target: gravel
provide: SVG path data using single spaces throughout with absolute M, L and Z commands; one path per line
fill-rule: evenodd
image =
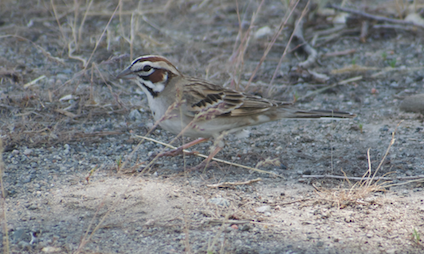
M 252 167 L 268 158 L 280 160 L 281 166 L 267 165 L 260 168 L 273 174 L 264 174 L 221 163 L 213 164 L 205 171 L 186 171 L 190 167 L 198 164 L 203 160 L 195 156 L 160 158 L 146 171 L 152 157 L 164 150 L 162 145 L 149 141 L 142 141 L 136 134 L 169 143 L 176 137 L 159 128 L 147 134 L 154 124 L 143 93 L 131 83 L 115 81 L 114 76 L 130 61 L 122 55 L 129 52 L 129 45 L 123 40 L 121 27 L 132 27 L 129 16 L 113 20 L 105 41 L 101 41 L 92 57 L 97 70 L 85 72 L 80 61 L 69 57 L 61 33 L 72 39 L 73 12 L 67 13 L 60 30 L 51 8 L 35 3 L 30 9 L 25 2 L 4 5 L 11 9 L 2 18 L 1 31 L 26 37 L 29 41 L 8 37 L 1 40 L 1 64 L 9 74 L 1 76 L 1 133 L 5 143 L 3 183 L 6 219 L 11 253 L 189 253 L 222 253 L 421 253 L 423 240 L 417 244 L 411 237 L 414 228 L 421 233 L 424 207 L 422 182 L 407 183 L 404 179 L 393 180 L 392 185 L 356 198 L 349 198 L 358 182 L 319 178 L 303 178 L 302 175 L 332 175 L 361 178 L 370 168 L 375 176 L 414 177 L 424 174 L 424 128 L 422 114 L 401 111 L 419 108 L 424 88 L 422 62 L 424 50 L 421 35 L 406 31 L 383 30 L 370 34 L 365 43 L 360 43 L 357 35 L 346 35 L 318 48 L 320 54 L 355 49 L 356 54 L 322 58 L 312 71 L 332 76 L 330 84 L 317 84 L 288 72 L 301 60 L 291 53 L 287 55 L 275 80 L 271 94 L 274 99 L 291 100 L 295 96 L 311 95 L 295 104 L 304 109 L 335 109 L 353 112 L 359 115 L 354 119 L 341 121 L 283 120 L 252 127 L 248 138 L 226 137 L 226 145 L 217 158 Z M 204 1 L 204 7 L 183 1 L 173 1 L 164 13 L 148 13 L 136 34 L 141 43 L 133 43 L 133 54 L 161 54 L 170 58 L 184 74 L 207 78 L 214 83 L 226 83 L 232 70 L 227 64 L 239 33 L 238 18 L 234 3 L 217 4 L 213 1 Z M 262 7 L 266 15 L 260 14 L 253 28 L 257 38 L 252 38 L 246 51 L 240 85 L 244 86 L 258 63 L 269 40 L 269 29 L 274 32 L 281 19 L 282 1 L 271 1 Z M 268 85 L 286 44 L 289 29 L 284 30 L 253 80 L 250 92 L 267 95 Z M 83 31 L 80 51 L 73 53 L 85 59 L 91 58 L 92 47 L 110 19 L 101 15 L 88 15 Z M 336 74 L 330 72 L 350 65 L 354 61 L 358 65 L 380 69 Z M 363 76 L 359 81 L 337 86 L 313 95 L 312 91 L 355 76 Z M 260 178 L 257 182 L 225 188 L 209 188 L 208 185 L 226 182 L 239 183 Z M 208 155 L 212 140 L 192 148 Z M 157 1 L 146 1 L 143 6 L 147 10 L 163 9 Z M 396 69 L 382 72 L 389 65 L 383 55 L 396 60 Z M 110 10 L 99 2 L 93 5 L 93 13 Z M 242 8 L 248 18 L 257 6 L 253 3 Z M 58 63 L 32 44 L 33 42 L 64 63 Z M 26 88 L 22 86 L 43 75 L 47 77 Z M 3 229 L 0 234 L 2 251 L 5 246 L 6 233 Z M 392 140 L 395 132 L 395 140 L 380 168 L 378 168 Z M 60 14 L 70 7 L 57 4 Z M 125 3 L 125 10 L 134 10 L 132 3 Z M 177 146 L 188 141 L 180 138 L 173 145 Z

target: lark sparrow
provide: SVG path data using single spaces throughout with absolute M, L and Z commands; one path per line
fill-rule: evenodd
M 167 59 L 161 56 L 153 55 L 146 55 L 136 59 L 123 71 L 116 77 L 120 79 L 132 79 L 144 92 L 147 96 L 149 105 L 154 118 L 162 128 L 172 133 L 177 134 L 184 130 L 183 135 L 192 137 L 209 138 L 218 138 L 223 132 L 230 133 L 238 132 L 249 126 L 256 125 L 285 118 L 321 118 L 325 117 L 338 118 L 353 118 L 356 114 L 327 110 L 316 110 L 306 111 L 295 108 L 291 102 L 285 102 L 270 100 L 236 91 L 216 85 L 204 80 L 185 76 Z

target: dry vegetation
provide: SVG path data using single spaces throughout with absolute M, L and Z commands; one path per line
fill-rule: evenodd
M 326 1 L 186 1 L 182 0 L 144 1 L 6 1 L 0 3 L 0 38 L 1 132 L 5 157 L 19 149 L 43 148 L 108 142 L 111 136 L 131 144 L 134 149 L 131 153 L 120 155 L 113 167 L 104 163 L 85 168 L 77 176 L 81 185 L 58 186 L 73 195 L 93 195 L 89 226 L 80 230 L 78 247 L 71 248 L 51 241 L 41 246 L 24 248 L 10 242 L 8 224 L 18 224 L 19 215 L 10 208 L 13 197 L 5 197 L 5 183 L 1 180 L 3 245 L 3 253 L 34 252 L 104 253 L 125 251 L 101 240 L 104 230 L 128 223 L 120 227 L 130 236 L 138 225 L 144 238 L 167 239 L 169 246 L 182 241 L 170 249 L 152 249 L 166 253 L 274 253 L 280 252 L 301 253 L 378 253 L 419 253 L 423 251 L 424 213 L 422 194 L 422 159 L 409 163 L 416 169 L 409 177 L 397 178 L 388 173 L 402 166 L 392 165 L 386 166 L 390 152 L 395 143 L 396 123 L 406 119 L 406 129 L 421 128 L 411 142 L 422 138 L 422 117 L 417 114 L 404 116 L 374 117 L 372 105 L 359 121 L 346 123 L 347 139 L 358 146 L 353 150 L 367 154 L 365 163 L 354 164 L 354 151 L 346 158 L 339 154 L 324 157 L 331 165 L 331 170 L 342 168 L 336 174 L 345 180 L 303 178 L 305 184 L 286 177 L 296 171 L 292 168 L 283 181 L 274 170 L 269 170 L 265 180 L 244 172 L 243 177 L 226 179 L 227 165 L 222 163 L 213 169 L 217 175 L 180 175 L 174 172 L 158 180 L 152 168 L 157 166 L 151 158 L 133 160 L 140 148 L 147 153 L 146 141 L 138 139 L 133 133 L 155 134 L 148 124 L 134 124 L 131 113 L 142 114 L 145 121 L 148 109 L 139 90 L 114 78 L 134 57 L 146 54 L 165 55 L 177 64 L 183 73 L 221 83 L 231 88 L 281 100 L 295 101 L 309 105 L 323 105 L 313 99 L 325 93 L 338 102 L 319 97 L 334 107 L 359 111 L 367 105 L 360 96 L 373 96 L 380 92 L 374 86 L 383 79 L 422 73 L 422 66 L 401 57 L 402 52 L 377 52 L 372 43 L 403 36 L 421 41 L 423 32 L 422 3 L 398 0 L 388 1 L 383 8 L 360 1 L 343 1 L 343 6 L 361 4 L 363 9 L 354 15 L 348 8 L 344 14 L 336 11 L 338 5 L 324 9 Z M 238 156 L 251 164 L 250 169 L 264 174 L 263 167 L 276 168 L 280 159 L 275 156 L 278 146 L 269 145 L 269 156 L 248 151 L 247 155 L 227 148 L 226 160 Z M 370 126 L 368 132 L 380 128 L 379 120 L 395 127 L 386 144 L 378 146 L 388 150 L 372 155 L 358 143 L 373 144 L 362 138 L 363 124 Z M 60 193 L 48 200 L 52 209 L 70 208 L 73 198 Z M 117 245 L 128 245 L 127 253 L 147 253 L 157 242 L 130 251 L 138 242 L 120 242 L 117 236 Z M 397 196 L 394 186 L 421 190 L 408 197 Z M 352 54 L 360 52 L 381 59 L 359 62 Z M 246 242 L 237 243 L 239 238 L 254 242 L 267 242 L 271 247 L 248 247 Z M 358 48 L 346 47 L 344 38 L 353 38 L 361 43 Z M 339 56 L 346 58 L 321 65 L 316 63 Z M 329 143 L 345 144 L 350 142 L 331 137 Z M 79 211 L 69 209 L 64 214 L 78 217 Z M 161 231 L 180 234 L 169 240 Z M 208 201 L 220 198 L 229 204 L 217 204 Z M 0 160 L 1 174 L 9 168 Z M 389 98 L 403 98 L 396 95 L 387 93 Z M 328 44 L 337 46 L 338 50 L 329 49 Z M 306 144 L 313 143 L 299 134 Z M 151 228 L 159 228 L 159 233 L 152 233 Z M 331 22 L 337 18 L 341 20 L 339 25 Z M 320 163 L 310 162 L 311 169 Z M 292 137 L 286 144 L 296 143 Z M 299 144 L 297 151 L 307 148 Z M 350 171 L 342 175 L 344 166 Z M 342 164 L 332 167 L 335 160 Z M 275 140 L 268 138 L 266 146 Z M 366 40 L 376 34 L 372 42 Z M 166 139 L 171 144 L 175 137 Z M 424 91 L 418 85 L 415 91 Z M 279 246 L 280 240 L 288 244 Z M 175 163 L 186 164 L 182 159 Z M 175 160 L 163 167 L 170 167 Z M 232 162 L 233 169 L 239 164 Z M 115 238 L 105 233 L 104 237 Z

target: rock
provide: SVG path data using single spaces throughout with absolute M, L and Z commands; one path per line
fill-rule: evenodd
M 208 200 L 208 203 L 213 204 L 220 206 L 224 206 L 228 207 L 230 202 L 226 199 L 222 198 L 212 198 Z
M 51 246 L 47 246 L 43 248 L 42 251 L 42 252 L 47 253 L 59 253 L 63 250 L 60 248 Z
M 27 156 L 31 154 L 33 151 L 32 149 L 26 149 L 23 151 L 24 155 L 28 155 Z
M 64 154 L 68 154 L 70 152 L 70 148 L 69 144 L 65 144 L 64 146 L 65 150 L 64 149 Z
M 244 226 L 243 224 L 243 228 L 242 226 L 241 231 L 250 231 L 251 228 L 250 225 L 245 224 Z
M 140 112 L 136 109 L 132 110 L 129 114 L 129 118 L 134 121 L 140 121 L 142 118 L 142 116 Z
M 263 213 L 268 212 L 272 209 L 271 208 L 269 205 L 264 205 L 266 206 L 263 206 L 255 208 L 255 211 L 259 213 Z
M 424 113 L 424 94 L 416 94 L 418 95 L 413 95 L 408 97 L 404 99 L 400 105 L 400 109 L 404 111 L 409 112 Z
M 235 224 L 234 224 L 230 226 L 231 228 L 236 230 L 239 229 L 237 225 Z
M 267 26 L 264 26 L 257 30 L 255 34 L 254 35 L 255 38 L 258 39 L 263 38 L 272 34 L 271 28 Z
M 417 13 L 411 13 L 407 15 L 404 20 L 415 24 L 416 25 L 423 26 L 424 24 L 424 19 Z
M 389 85 L 393 88 L 399 88 L 399 84 L 397 82 L 393 82 Z
M 28 243 L 24 241 L 20 241 L 18 244 L 19 247 L 24 250 L 28 250 L 27 251 L 31 249 L 31 245 Z
M 408 75 L 405 79 L 404 83 L 406 84 L 410 84 L 415 81 L 410 77 Z
M 232 231 L 235 231 L 236 229 L 230 226 L 227 227 L 223 230 L 225 231 L 223 232 L 228 233 Z
M 18 242 L 23 240 L 27 240 L 24 238 L 28 238 L 24 229 L 18 229 L 14 231 L 11 234 L 12 239 L 14 242 Z

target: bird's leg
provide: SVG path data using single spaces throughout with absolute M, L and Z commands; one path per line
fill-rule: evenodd
M 223 148 L 222 146 L 217 145 L 214 150 L 210 153 L 208 157 L 198 165 L 190 169 L 190 171 L 193 171 L 205 169 L 209 166 L 210 161 L 215 157 L 215 155 L 219 153 Z
M 193 155 L 199 153 L 197 152 L 184 152 L 183 150 L 187 149 L 193 146 L 206 141 L 209 140 L 206 138 L 199 138 L 195 140 L 181 146 L 173 150 L 165 152 L 159 154 L 158 157 L 171 156 L 173 157 L 184 153 L 186 155 Z
M 211 151 L 208 157 L 202 162 L 198 165 L 190 169 L 191 172 L 191 170 L 195 170 L 206 169 L 209 165 L 210 161 L 214 158 L 216 154 L 222 150 L 225 145 L 224 140 L 223 142 L 224 137 L 229 133 L 227 131 L 223 131 L 219 136 L 215 137 L 214 144 L 211 149 Z

